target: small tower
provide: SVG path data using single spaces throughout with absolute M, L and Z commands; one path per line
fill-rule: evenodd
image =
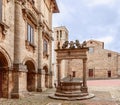
M 57 49 L 58 45 L 58 43 L 60 43 L 60 47 L 62 47 L 62 44 L 66 41 L 68 41 L 68 31 L 66 27 L 65 26 L 61 26 L 59 27 L 55 27 L 54 30 L 54 48 Z
M 59 48 L 57 47 L 61 48 L 64 42 L 67 41 L 68 41 L 68 31 L 66 27 L 65 26 L 61 26 L 59 27 L 55 27 L 54 30 L 54 34 L 53 38 L 54 36 L 53 49 L 53 56 L 54 62 L 53 60 L 54 66 L 53 67 L 55 75 L 54 76 L 54 81 L 57 81 L 57 74 L 56 76 L 57 72 L 57 67 L 56 56 L 56 52 L 54 50 Z M 61 68 L 62 72 L 61 70 L 62 75 L 61 73 L 62 78 L 66 76 L 67 76 L 68 66 L 67 67 L 68 61 L 64 61 L 64 59 L 61 64 L 62 65 Z

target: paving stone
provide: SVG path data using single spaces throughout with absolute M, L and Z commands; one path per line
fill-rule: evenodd
M 60 103 L 51 102 L 47 104 L 45 105 L 63 105 Z
M 120 105 L 120 85 L 119 87 L 109 86 L 111 87 L 99 86 L 89 86 L 88 89 L 89 87 L 89 92 L 95 94 L 95 97 L 87 100 L 81 100 L 71 101 L 57 100 L 51 99 L 48 97 L 49 95 L 54 93 L 55 91 L 55 89 L 48 89 L 47 91 L 43 92 L 32 92 L 31 95 L 26 96 L 28 97 L 24 97 L 19 99 L 9 99 L 1 98 L 0 101 L 0 105 Z

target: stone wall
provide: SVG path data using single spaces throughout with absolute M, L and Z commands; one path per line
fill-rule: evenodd
M 87 60 L 87 74 L 88 78 L 108 78 L 108 71 L 111 71 L 111 77 L 113 78 L 118 76 L 118 54 L 119 53 L 108 50 L 102 48 L 105 48 L 103 47 L 103 43 L 98 41 L 91 40 L 87 42 L 87 46 L 89 47 L 93 47 L 94 49 L 94 51 L 92 52 L 88 52 L 87 55 L 88 59 Z M 83 68 L 82 66 L 82 62 L 79 60 L 72 60 L 71 63 L 71 67 L 70 65 L 71 71 L 76 71 L 76 75 L 77 77 L 81 77 L 82 76 L 80 70 L 81 72 Z M 93 76 L 91 77 L 89 77 L 89 69 L 92 69 L 93 71 Z
M 8 72 L 4 82 L 2 86 L 0 82 L 0 86 L 5 87 L 3 97 L 9 97 L 18 98 L 23 95 L 27 93 L 29 90 L 36 91 L 43 91 L 45 86 L 45 73 L 42 72 L 44 66 L 47 65 L 48 69 L 48 89 L 50 86 L 51 88 L 53 83 L 52 78 L 52 74 L 51 69 L 52 65 L 51 61 L 52 57 L 52 52 L 51 50 L 52 46 L 51 41 L 52 43 L 52 14 L 59 11 L 55 0 L 51 1 L 52 0 L 45 0 L 38 1 L 40 0 L 35 0 L 35 2 L 31 1 L 25 1 L 17 0 L 11 1 L 13 0 L 9 0 L 7 1 L 3 1 L 3 3 L 0 3 L 0 50 L 1 56 L 3 53 L 3 57 L 5 54 L 6 62 L 9 64 L 6 64 L 11 71 L 7 70 Z M 28 32 L 27 31 L 28 29 L 27 24 L 30 24 L 33 29 L 34 34 L 32 38 L 35 40 L 32 42 L 29 41 L 27 36 Z M 48 54 L 47 58 L 43 56 L 43 40 L 45 37 L 48 41 Z M 32 80 L 28 80 L 28 74 L 32 72 L 31 77 L 33 78 L 33 82 Z M 30 81 L 31 81 L 33 85 L 28 85 Z M 5 66 L 5 65 L 0 65 L 0 67 Z M 9 84 L 6 88 L 6 83 Z M 32 64 L 32 69 L 31 67 Z

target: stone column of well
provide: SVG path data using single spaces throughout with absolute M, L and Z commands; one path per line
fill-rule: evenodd
M 86 66 L 87 59 L 88 58 L 84 59 L 83 60 L 83 84 L 82 91 L 83 93 L 87 93 L 88 91 L 87 85 L 86 74 L 86 68 L 87 64 Z
M 38 29 L 38 70 L 37 83 L 37 91 L 41 91 L 40 92 L 44 90 L 45 86 L 42 82 L 46 81 L 44 80 L 45 78 L 45 72 L 42 67 L 43 51 L 43 42 L 42 35 L 43 27 L 41 23 L 40 22 Z
M 61 60 L 57 60 L 57 67 L 58 73 L 57 71 L 58 75 L 57 73 L 58 76 L 57 80 L 58 86 L 59 88 L 60 84 L 61 74 Z
M 13 81 L 13 87 L 11 97 L 14 98 L 18 98 L 23 95 L 22 94 L 22 93 L 27 91 L 26 86 L 26 74 L 27 70 L 25 65 L 22 64 L 22 60 L 23 48 L 23 37 L 24 27 L 25 27 L 23 23 L 22 10 L 22 5 L 24 1 L 24 0 L 23 1 L 19 0 L 15 0 L 15 17 L 14 26 L 15 24 L 14 29 L 15 29 L 14 38 L 14 64 L 13 77 L 12 75 Z
M 69 59 L 68 62 L 68 71 L 67 76 L 69 77 L 71 74 L 71 59 Z

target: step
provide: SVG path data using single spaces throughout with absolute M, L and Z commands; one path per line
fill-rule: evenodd
M 64 97 L 82 97 L 88 95 L 88 93 L 84 93 L 76 94 L 78 93 L 74 94 L 76 93 L 70 94 L 66 94 L 57 92 L 56 91 L 55 96 Z

